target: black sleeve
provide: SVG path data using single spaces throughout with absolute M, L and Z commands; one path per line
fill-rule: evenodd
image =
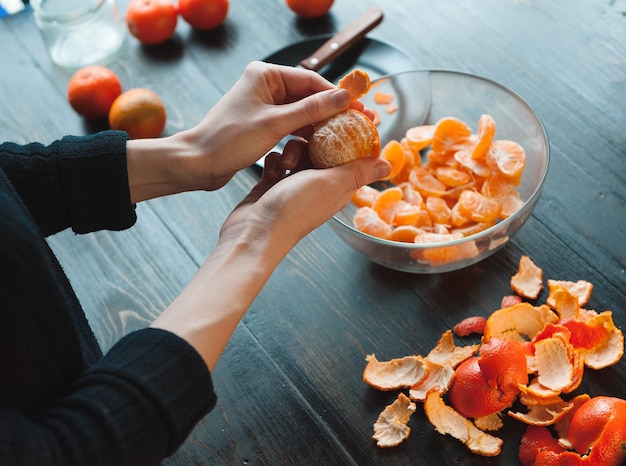
M 126 161 L 126 142 L 128 137 L 125 132 L 105 131 L 93 135 L 81 137 L 68 136 L 47 146 L 37 143 L 25 145 L 6 143 L 0 145 L 0 165 L 24 202 L 43 233 L 47 236 L 70 227 L 77 233 L 85 233 L 102 229 L 121 230 L 132 226 L 136 220 L 135 207 L 131 204 Z
M 208 369 L 196 351 L 183 340 L 168 332 L 157 329 L 145 329 L 131 333 L 118 342 L 99 362 L 86 371 L 69 394 L 39 411 L 28 414 L 0 407 L 0 464 L 13 465 L 61 465 L 122 466 L 157 465 L 180 446 L 194 425 L 215 405 L 216 399 Z

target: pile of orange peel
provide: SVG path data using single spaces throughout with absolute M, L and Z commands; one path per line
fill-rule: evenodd
M 557 442 L 565 449 L 572 448 L 566 436 L 569 420 L 577 407 L 591 398 L 587 393 L 565 398 L 581 385 L 585 368 L 597 370 L 616 364 L 624 354 L 624 338 L 621 330 L 614 324 L 611 311 L 598 312 L 584 308 L 590 298 L 593 286 L 588 281 L 547 280 L 548 294 L 545 304 L 534 305 L 524 300 L 536 300 L 543 289 L 543 271 L 527 256 L 522 256 L 517 273 L 511 278 L 510 285 L 515 294 L 503 297 L 501 307 L 486 318 L 478 316 L 468 318 L 443 334 L 435 347 L 425 356 L 415 355 L 379 362 L 373 354 L 367 355 L 363 381 L 381 391 L 401 390 L 396 400 L 382 411 L 374 425 L 373 438 L 381 448 L 397 446 L 410 436 L 409 420 L 416 408 L 415 402 L 423 402 L 425 415 L 438 432 L 459 439 L 473 453 L 484 456 L 498 456 L 504 440 L 491 433 L 501 429 L 505 415 L 531 426 L 552 426 L 559 437 Z M 481 365 L 482 373 L 506 405 L 494 412 L 475 412 L 464 415 L 463 396 L 476 397 L 476 393 L 462 393 L 463 386 L 469 386 L 462 381 L 459 368 L 475 360 Z M 525 361 L 525 374 L 515 373 L 508 354 L 497 368 L 497 348 L 518 348 Z M 482 334 L 480 345 L 456 346 L 453 335 L 465 336 L 473 333 Z M 514 412 L 513 403 L 526 409 Z

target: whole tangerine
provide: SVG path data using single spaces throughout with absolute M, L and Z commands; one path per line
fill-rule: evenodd
M 138 39 L 142 44 L 149 45 L 161 44 L 173 36 L 177 25 L 178 13 L 176 6 L 169 0 L 131 0 L 127 7 L 126 14 L 126 23 L 128 28 L 132 35 Z
M 115 99 L 122 93 L 122 85 L 117 75 L 111 70 L 103 66 L 95 65 L 81 68 L 74 73 L 68 82 L 67 93 L 68 102 L 75 111 L 87 119 L 92 120 L 106 118 L 110 108 Z
M 135 88 L 122 93 L 113 103 L 109 112 L 109 124 L 112 129 L 126 131 L 131 139 L 155 138 L 161 135 L 166 123 L 166 111 L 163 103 L 159 96 L 154 92 L 145 88 Z
M 178 6 L 179 12 L 183 19 L 191 25 L 194 29 L 203 30 L 207 30 L 215 28 L 223 24 L 227 16 L 229 8 L 229 0 L 179 0 Z
M 286 0 L 286 3 L 289 8 L 301 18 L 312 19 L 321 17 L 327 14 L 333 4 L 333 0 Z
M 363 113 L 355 109 L 350 108 L 326 120 L 316 127 L 309 141 L 309 156 L 315 168 L 327 168 L 339 165 L 363 157 L 377 157 L 380 152 L 380 142 L 378 132 L 372 121 Z

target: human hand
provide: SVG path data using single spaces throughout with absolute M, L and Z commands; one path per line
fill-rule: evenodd
M 358 102 L 350 104 L 348 92 L 338 88 L 318 74 L 311 71 L 253 61 L 248 65 L 240 79 L 207 114 L 197 126 L 181 134 L 196 156 L 187 160 L 193 164 L 188 171 L 193 173 L 193 189 L 213 190 L 221 187 L 238 171 L 253 164 L 276 145 L 282 138 L 289 134 L 308 138 L 312 132 L 312 125 L 332 116 L 352 106 L 364 111 L 363 105 Z
M 164 138 L 132 140 L 127 142 L 128 173 L 132 203 L 185 191 L 218 189 L 228 182 L 236 172 L 251 165 L 268 152 L 286 135 L 291 134 L 308 139 L 313 131 L 313 125 L 351 107 L 361 110 L 373 118 L 372 112 L 365 109 L 361 102 L 350 102 L 348 91 L 338 88 L 315 72 L 259 62 L 253 62 L 247 66 L 242 76 L 232 88 L 206 115 L 200 123 L 192 128 Z
M 391 168 L 386 160 L 378 158 L 363 158 L 333 168 L 318 170 L 310 169 L 307 144 L 303 141 L 291 140 L 287 144 L 282 154 L 271 152 L 266 158 L 262 179 L 249 194 L 234 210 L 223 224 L 220 234 L 220 242 L 232 240 L 242 235 L 249 227 L 256 231 L 251 236 L 263 247 L 265 239 L 269 244 L 264 245 L 278 261 L 302 238 L 329 219 L 349 202 L 354 191 L 365 184 L 369 184 L 387 176 Z

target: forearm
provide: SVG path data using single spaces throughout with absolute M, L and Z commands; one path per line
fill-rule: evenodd
M 221 239 L 218 245 L 182 292 L 155 321 L 151 326 L 171 331 L 191 344 L 205 361 L 209 369 L 213 369 L 241 319 L 271 275 L 276 267 L 292 246 L 293 240 L 280 241 L 270 232 L 264 235 L 253 234 L 249 228 L 244 234 L 239 234 L 235 240 Z

